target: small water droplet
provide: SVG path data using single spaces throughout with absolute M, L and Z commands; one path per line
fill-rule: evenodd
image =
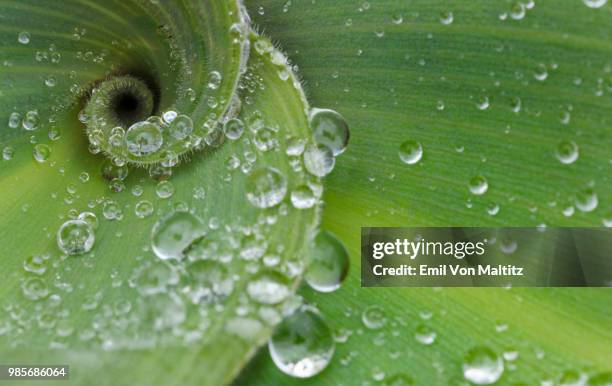
M 471 193 L 475 195 L 482 195 L 487 192 L 488 188 L 488 182 L 486 178 L 484 176 L 478 175 L 469 180 L 469 184 L 468 186 Z
M 587 7 L 592 8 L 600 8 L 607 4 L 607 1 L 609 0 L 583 0 L 583 2 Z
M 449 25 L 453 23 L 454 19 L 454 17 L 453 12 L 449 11 L 443 11 L 442 13 L 441 11 L 440 17 L 439 19 L 441 23 L 445 25 Z
M 579 149 L 578 145 L 574 142 L 569 140 L 563 140 L 558 143 L 555 154 L 557 158 L 561 163 L 566 164 L 571 164 L 576 161 L 579 157 Z
M 291 193 L 291 202 L 294 207 L 298 209 L 307 209 L 313 207 L 316 202 L 316 198 L 313 191 L 309 186 L 305 185 L 301 185 L 294 189 Z
M 233 118 L 224 123 L 223 130 L 226 137 L 231 140 L 236 140 L 240 138 L 244 131 L 244 124 L 241 120 L 237 118 Z
M 276 271 L 262 271 L 247 284 L 247 292 L 252 299 L 262 304 L 277 304 L 288 298 L 291 293 L 289 285 L 289 281 L 287 277 L 281 273 Z
M 29 44 L 30 40 L 30 33 L 26 31 L 23 31 L 18 34 L 18 42 L 25 45 Z
M 135 205 L 134 210 L 135 215 L 139 218 L 143 218 L 148 217 L 152 215 L 154 211 L 154 208 L 153 203 L 147 200 L 141 200 Z
M 285 177 L 276 169 L 269 167 L 254 170 L 248 177 L 246 185 L 246 197 L 249 202 L 256 207 L 261 208 L 269 208 L 277 205 L 282 201 L 286 194 L 287 190 L 287 183 Z
M 365 326 L 370 329 L 380 329 L 386 324 L 387 320 L 386 314 L 384 310 L 381 306 L 377 305 L 370 305 L 363 311 L 362 316 L 362 321 Z
M 592 188 L 587 188 L 580 191 L 576 194 L 575 203 L 576 208 L 583 212 L 590 212 L 596 209 L 598 205 L 598 197 Z
M 464 357 L 463 368 L 463 373 L 466 380 L 478 385 L 488 385 L 497 382 L 500 378 L 504 371 L 504 364 L 502 359 L 490 348 L 482 346 L 478 346 L 469 350 Z
M 415 334 L 415 339 L 420 343 L 424 345 L 430 345 L 434 343 L 437 337 L 437 333 L 431 328 L 423 324 L 421 324 L 416 327 Z
M 57 243 L 59 248 L 65 253 L 71 255 L 83 254 L 89 252 L 93 247 L 95 240 L 95 235 L 93 230 L 89 223 L 83 220 L 77 219 L 66 221 L 59 229 L 57 235 Z
M 407 140 L 400 145 L 399 152 L 399 157 L 405 164 L 412 165 L 417 163 L 421 160 L 423 153 L 422 145 L 418 142 L 413 140 Z
M 198 217 L 188 212 L 178 211 L 163 219 L 157 222 L 153 228 L 152 232 L 151 243 L 153 251 L 161 260 L 173 259 L 181 259 L 183 256 L 183 251 L 198 238 L 204 235 L 204 224 Z
M 322 145 L 309 145 L 306 149 L 303 154 L 304 165 L 307 171 L 311 174 L 318 177 L 323 177 L 332 172 L 335 165 L 335 158 L 331 149 Z

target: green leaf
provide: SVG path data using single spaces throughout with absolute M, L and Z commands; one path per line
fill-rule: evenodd
M 273 384 L 335 385 L 380 384 L 374 377 L 407 374 L 419 385 L 466 383 L 460 367 L 469 348 L 485 344 L 497 353 L 518 351 L 514 372 L 509 361 L 499 384 L 538 384 L 544 380 L 558 381 L 564 371 L 573 370 L 592 374 L 612 370 L 608 359 L 612 354 L 610 291 L 603 289 L 478 289 L 360 288 L 360 226 L 600 226 L 610 218 L 612 190 L 610 177 L 611 119 L 610 67 L 612 6 L 591 9 L 581 1 L 536 1 L 533 9 L 524 9 L 529 2 L 483 1 L 401 1 L 339 2 L 329 1 L 281 3 L 269 0 L 255 0 L 248 4 L 255 23 L 276 39 L 299 67 L 312 105 L 332 107 L 346 117 L 351 128 L 351 143 L 325 182 L 323 228 L 333 232 L 345 242 L 351 255 L 352 270 L 342 288 L 333 294 L 320 294 L 304 287 L 300 292 L 308 302 L 316 304 L 333 328 L 348 336 L 348 343 L 338 343 L 331 365 L 320 375 L 305 381 L 292 380 L 277 369 L 264 349 L 234 384 L 268 385 Z M 380 330 L 368 330 L 361 320 L 363 311 L 373 303 L 384 307 L 388 323 Z M 398 155 L 400 144 L 410 139 L 422 143 L 423 159 L 413 166 L 402 163 Z M 579 148 L 579 158 L 571 164 L 562 164 L 555 154 L 561 140 L 575 141 Z M 590 189 L 599 197 L 596 209 L 586 212 L 579 209 L 581 192 Z M 420 324 L 438 333 L 435 342 L 429 346 L 419 343 L 414 334 Z M 488 180 L 488 191 L 480 197 L 469 192 L 469 181 L 480 174 Z M 486 95 L 490 106 L 482 111 L 476 106 Z M 446 25 L 441 22 L 452 11 L 453 23 Z M 547 79 L 539 81 L 542 76 L 541 63 L 547 68 Z M 517 101 L 520 97 L 521 111 L 515 112 Z
M 0 146 L 6 156 L 0 169 L 0 246 L 0 261 L 5 273 L 0 289 L 3 307 L 0 316 L 0 362 L 8 364 L 68 364 L 73 384 L 176 384 L 218 385 L 229 383 L 267 337 L 292 303 L 292 294 L 298 282 L 301 260 L 318 220 L 317 204 L 301 210 L 291 204 L 290 192 L 307 184 L 315 197 L 320 189 L 319 179 L 306 173 L 286 152 L 289 140 L 310 144 L 306 102 L 300 85 L 282 56 L 269 41 L 250 32 L 237 2 L 175 2 L 158 5 L 147 2 L 77 2 L 70 10 L 61 2 L 2 2 L 0 36 L 4 65 L 0 77 L 0 116 L 4 123 L 0 131 Z M 175 168 L 154 165 L 148 169 L 112 163 L 89 139 L 80 113 L 98 83 L 127 74 L 145 83 L 156 96 L 155 116 L 172 109 L 193 119 L 195 131 L 207 129 Z M 56 238 L 61 226 L 86 211 L 97 215 L 97 227 L 81 222 L 79 237 L 63 249 Z M 221 81 L 210 87 L 210 70 L 221 72 Z M 256 44 L 246 67 L 243 47 Z M 234 125 L 234 136 L 223 136 L 223 126 Z M 94 233 L 93 250 L 86 247 L 88 232 Z M 113 84 L 120 89 L 127 84 L 123 81 Z

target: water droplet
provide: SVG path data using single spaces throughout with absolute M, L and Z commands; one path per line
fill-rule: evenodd
M 276 271 L 262 271 L 253 278 L 247 285 L 247 293 L 252 299 L 262 304 L 277 304 L 288 298 L 291 293 L 289 285 L 289 281 L 287 277 L 281 273 Z
M 162 119 L 163 119 L 165 123 L 170 124 L 178 115 L 178 113 L 176 111 L 172 110 L 168 110 L 162 114 Z
M 482 195 L 487 192 L 488 188 L 488 182 L 486 178 L 483 176 L 479 175 L 474 177 L 469 181 L 469 189 L 472 194 L 477 195 Z
M 560 376 L 557 383 L 558 386 L 585 386 L 587 383 L 587 376 L 579 371 L 573 370 L 565 370 Z
M 78 215 L 77 219 L 80 220 L 85 221 L 93 230 L 97 229 L 98 225 L 98 221 L 97 217 L 94 213 L 90 212 L 83 212 Z
M 307 209 L 313 207 L 316 202 L 316 198 L 313 191 L 309 186 L 305 185 L 301 185 L 294 189 L 291 193 L 291 201 L 294 207 L 298 209 Z
M 449 25 L 453 23 L 454 19 L 454 17 L 453 12 L 447 11 L 443 11 L 440 15 L 440 22 L 445 25 Z
M 587 188 L 578 192 L 575 199 L 575 205 L 580 211 L 585 212 L 590 212 L 596 209 L 598 205 L 598 196 L 591 188 Z
M 39 145 L 34 146 L 34 149 L 32 153 L 34 155 L 34 159 L 39 162 L 42 163 L 47 161 L 51 155 L 51 149 L 49 146 L 42 143 L 37 144 Z
M 279 369 L 288 375 L 299 378 L 307 378 L 322 372 L 332 359 L 335 349 L 335 345 L 330 328 L 317 310 L 310 307 L 301 307 L 283 321 L 278 327 L 269 341 L 268 346 L 272 360 Z
M 35 255 L 27 258 L 24 262 L 23 267 L 25 271 L 38 275 L 44 274 L 47 268 L 44 256 Z
M 170 181 L 166 180 L 165 181 L 161 181 L 157 184 L 156 189 L 156 193 L 159 198 L 165 199 L 169 198 L 173 195 L 175 190 L 174 186 Z
M 335 158 L 331 149 L 322 145 L 309 145 L 306 149 L 303 154 L 304 165 L 307 171 L 311 174 L 318 177 L 323 177 L 332 172 L 335 165 Z
M 34 277 L 26 280 L 22 283 L 22 292 L 28 299 L 33 300 L 38 300 L 46 297 L 49 293 L 47 284 L 43 279 Z
M 437 337 L 437 332 L 432 329 L 426 325 L 421 324 L 416 327 L 415 334 L 415 339 L 420 343 L 424 345 L 430 345 L 434 343 Z
M 133 155 L 137 157 L 142 157 L 150 155 L 154 153 L 160 149 L 163 143 L 163 137 L 160 127 L 154 123 L 147 121 L 141 121 L 130 126 L 125 135 L 125 139 L 128 151 Z
M 14 150 L 11 146 L 7 146 L 3 148 L 2 155 L 3 160 L 5 160 L 7 161 L 12 159 L 14 155 Z
M 236 140 L 240 138 L 244 131 L 244 124 L 241 120 L 237 118 L 233 118 L 224 123 L 223 130 L 226 137 L 231 140 Z
M 600 8 L 607 4 L 607 0 L 583 0 L 583 2 L 587 7 L 592 8 Z
M 152 232 L 151 243 L 153 251 L 161 260 L 173 259 L 181 259 L 183 256 L 183 251 L 198 238 L 204 235 L 204 225 L 200 218 L 188 212 L 179 211 L 157 222 L 153 228 Z
M 483 96 L 479 98 L 478 98 L 476 102 L 476 107 L 480 110 L 485 110 L 489 108 L 490 104 L 488 96 Z
M 333 110 L 313 108 L 310 113 L 309 119 L 309 123 L 314 135 L 315 141 L 317 144 L 326 146 L 332 150 L 334 157 L 345 151 L 349 141 L 349 129 L 345 120 L 340 114 Z
M 370 305 L 363 311 L 362 316 L 362 321 L 365 326 L 370 329 L 380 329 L 385 325 L 387 320 L 385 311 L 381 306 L 377 305 Z
M 464 357 L 463 372 L 465 379 L 475 384 L 482 385 L 487 385 L 492 384 L 499 380 L 504 370 L 504 365 L 503 361 L 494 351 L 487 347 L 482 346 L 478 346 L 469 350 Z
M 148 217 L 152 215 L 154 211 L 154 208 L 153 203 L 147 200 L 141 200 L 135 205 L 134 210 L 136 216 L 140 218 L 143 218 Z
M 216 71 L 211 71 L 209 74 L 208 78 L 207 87 L 212 90 L 214 90 L 218 89 L 220 85 L 222 80 L 222 76 L 220 72 Z
M 190 117 L 183 115 L 177 115 L 168 125 L 168 132 L 174 139 L 178 140 L 182 140 L 189 136 L 193 131 L 193 123 Z
M 18 42 L 22 44 L 27 45 L 30 41 L 30 33 L 26 31 L 23 31 L 18 34 Z
M 314 289 L 321 292 L 331 292 L 339 288 L 348 273 L 349 265 L 349 256 L 345 246 L 339 239 L 329 232 L 325 231 L 320 231 L 316 236 L 314 240 L 314 245 L 310 253 L 304 278 L 309 285 Z
M 548 71 L 546 65 L 541 63 L 536 66 L 536 67 L 534 71 L 534 78 L 539 81 L 543 81 L 547 79 L 548 75 Z
M 32 131 L 37 130 L 40 122 L 40 118 L 38 112 L 35 110 L 31 110 L 33 111 L 28 111 L 25 115 L 24 119 L 22 121 L 22 126 L 25 130 Z
M 57 243 L 59 248 L 65 253 L 71 255 L 83 254 L 89 252 L 93 247 L 95 240 L 95 235 L 93 229 L 86 221 L 77 219 L 66 221 L 59 229 L 57 235 Z
M 579 156 L 579 150 L 578 146 L 575 142 L 568 140 L 561 140 L 557 146 L 556 151 L 556 156 L 559 161 L 564 164 L 571 164 L 577 160 Z
M 407 140 L 400 145 L 399 152 L 399 156 L 402 161 L 406 164 L 411 165 L 418 163 L 422 159 L 423 151 L 422 146 L 419 142 L 412 140 Z
M 266 167 L 254 171 L 249 176 L 246 185 L 246 197 L 249 202 L 256 207 L 261 208 L 267 208 L 275 206 L 281 202 L 286 195 L 287 187 L 287 183 L 285 178 L 277 169 Z

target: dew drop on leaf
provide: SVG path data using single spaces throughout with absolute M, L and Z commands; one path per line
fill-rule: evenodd
M 310 113 L 309 119 L 309 123 L 313 133 L 315 140 L 317 144 L 326 146 L 332 150 L 334 157 L 345 151 L 349 141 L 349 129 L 345 120 L 340 114 L 333 110 L 313 108 Z
M 315 237 L 313 247 L 307 259 L 307 265 L 304 277 L 309 286 L 320 292 L 331 292 L 339 288 L 348 273 L 349 265 L 349 257 L 345 246 L 338 238 L 329 232 L 325 231 L 320 231 Z
M 422 159 L 423 151 L 421 143 L 413 140 L 407 140 L 400 145 L 399 150 L 399 156 L 402 162 L 409 165 L 413 165 L 417 163 Z
M 77 219 L 75 220 L 69 220 L 62 224 L 57 233 L 57 243 L 60 250 L 69 255 L 75 255 L 89 252 L 93 247 L 95 240 L 95 235 L 93 230 L 89 223 L 83 220 Z
M 488 188 L 488 182 L 486 178 L 483 176 L 479 175 L 474 177 L 469 181 L 469 186 L 468 186 L 471 193 L 475 195 L 482 195 L 487 192 Z
M 266 271 L 259 272 L 248 284 L 247 287 L 247 292 L 250 297 L 257 302 L 263 304 L 277 304 L 288 298 L 291 293 L 288 278 L 281 273 L 276 271 Z
M 125 139 L 128 151 L 133 155 L 137 157 L 142 157 L 153 154 L 160 149 L 163 143 L 163 138 L 161 128 L 154 123 L 146 121 L 142 121 L 134 124 L 129 127 L 126 133 Z
M 302 185 L 295 188 L 291 193 L 291 202 L 294 207 L 298 209 L 307 209 L 313 207 L 316 202 L 316 198 L 311 188 L 307 185 Z
M 34 159 L 40 163 L 42 163 L 46 162 L 49 158 L 51 154 L 51 150 L 49 146 L 45 144 L 37 144 L 36 146 L 35 144 L 33 151 L 33 155 Z
M 384 310 L 381 306 L 377 305 L 370 305 L 363 311 L 362 316 L 362 321 L 365 326 L 370 329 L 380 329 L 386 324 L 387 320 L 386 314 Z
M 504 364 L 502 358 L 495 353 L 492 349 L 484 346 L 476 346 L 468 351 L 465 356 L 462 367 L 465 379 L 477 385 L 487 385 L 492 384 L 499 380 L 504 371 Z
M 286 194 L 287 190 L 287 183 L 285 177 L 276 169 L 270 167 L 266 167 L 255 170 L 248 177 L 246 185 L 246 196 L 248 201 L 254 206 L 260 208 L 269 208 L 277 205 L 282 201 Z
M 288 375 L 299 378 L 306 378 L 314 376 L 324 370 L 332 359 L 335 349 L 335 345 L 331 331 L 326 322 L 317 310 L 311 307 L 303 306 L 282 321 L 269 341 L 268 346 L 272 360 L 279 369 Z
M 572 164 L 578 159 L 579 155 L 579 150 L 578 146 L 575 142 L 568 140 L 563 140 L 558 143 L 555 154 L 557 158 L 561 163 L 566 164 Z
M 204 235 L 204 225 L 200 218 L 188 212 L 178 211 L 162 219 L 156 223 L 152 230 L 151 245 L 154 253 L 162 260 L 173 259 L 181 259 L 183 256 L 183 251 L 198 238 Z
M 318 177 L 323 177 L 331 173 L 335 165 L 335 158 L 331 149 L 322 145 L 309 145 L 306 149 L 303 154 L 304 165 L 307 171 L 311 174 Z
M 430 327 L 424 324 L 421 324 L 416 327 L 415 332 L 415 339 L 420 343 L 424 345 L 430 345 L 434 343 L 437 337 L 437 333 Z

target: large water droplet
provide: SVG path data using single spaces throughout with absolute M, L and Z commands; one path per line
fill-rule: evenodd
M 499 380 L 504 370 L 504 364 L 502 359 L 494 351 L 487 347 L 481 346 L 477 346 L 468 351 L 465 356 L 463 366 L 463 372 L 465 379 L 475 384 L 482 385 L 487 385 L 492 384 Z
M 314 240 L 314 246 L 309 256 L 308 263 L 305 274 L 305 281 L 314 289 L 321 292 L 331 292 L 339 288 L 347 274 L 349 266 L 349 258 L 347 250 L 341 241 L 328 231 L 320 231 L 316 236 Z
M 59 248 L 65 253 L 71 255 L 83 254 L 89 252 L 92 248 L 95 241 L 95 235 L 93 230 L 89 223 L 83 220 L 76 219 L 67 221 L 59 228 L 57 235 L 57 243 Z
M 285 373 L 293 377 L 304 378 L 311 377 L 321 372 L 330 362 L 335 350 L 335 345 L 330 328 L 316 309 L 309 307 L 301 307 L 283 321 L 276 329 L 268 344 L 271 357 L 276 366 Z
M 326 146 L 332 150 L 334 156 L 341 154 L 347 147 L 349 140 L 349 129 L 347 123 L 341 115 L 333 110 L 313 108 L 310 113 L 309 121 L 315 140 L 318 144 Z
M 183 258 L 183 251 L 196 239 L 200 237 L 204 234 L 204 224 L 198 217 L 188 212 L 178 211 L 156 223 L 152 230 L 151 243 L 153 251 L 159 258 L 164 260 L 173 258 L 178 259 Z
M 285 177 L 276 169 L 269 167 L 254 170 L 248 178 L 246 186 L 246 197 L 249 202 L 256 207 L 261 208 L 267 208 L 272 207 L 280 203 L 283 199 L 287 191 L 287 185 Z

